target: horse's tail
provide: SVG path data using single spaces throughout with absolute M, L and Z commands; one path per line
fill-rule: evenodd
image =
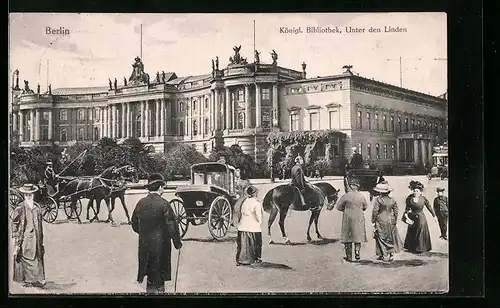
M 273 202 L 272 197 L 273 199 L 273 193 L 274 189 L 270 189 L 266 194 L 263 201 L 263 208 L 265 212 L 270 212 L 272 208 L 272 204 Z

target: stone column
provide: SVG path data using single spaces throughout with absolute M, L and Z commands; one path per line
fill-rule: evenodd
M 220 129 L 220 106 L 218 90 L 216 88 L 214 91 L 214 130 Z
M 41 114 L 40 109 L 36 109 L 35 114 L 36 112 L 35 125 L 36 132 L 35 137 L 36 139 L 34 140 L 39 141 L 40 139 L 40 116 Z
M 225 91 L 225 105 L 226 117 L 225 115 L 226 128 L 227 130 L 231 129 L 231 106 L 230 93 L 229 88 L 226 88 Z
M 423 167 L 427 162 L 426 145 L 425 143 L 427 142 L 425 140 L 421 140 L 422 155 L 421 160 Z
M 112 138 L 116 139 L 117 135 L 117 129 L 116 131 L 117 123 L 117 116 L 116 118 L 117 109 L 115 104 L 114 104 L 112 105 L 111 106 L 111 134 Z
M 127 108 L 126 106 L 127 114 L 126 116 L 127 120 L 127 138 L 129 138 L 133 136 L 132 129 L 132 115 L 131 104 L 133 103 L 129 102 L 127 103 L 126 104 Z
M 13 112 L 12 115 L 12 130 L 15 131 L 17 130 L 18 132 L 17 125 L 17 114 L 19 113 Z
M 236 129 L 237 127 L 237 123 L 238 119 L 237 114 L 237 109 L 236 107 L 238 103 L 236 96 L 236 93 L 233 93 L 232 97 L 231 95 L 231 127 L 232 129 Z
M 53 140 L 53 111 L 52 108 L 49 112 L 48 127 L 48 138 L 49 140 Z
M 145 137 L 149 137 L 150 135 L 150 111 L 149 100 L 146 100 L 145 105 L 145 134 L 144 132 Z
M 155 134 L 156 136 L 160 136 L 160 120 L 161 122 L 160 117 L 160 112 L 161 114 L 162 110 L 160 110 L 160 101 L 161 100 L 157 99 L 155 101 L 155 114 L 156 118 L 155 129 Z
M 247 85 L 245 85 L 245 123 L 244 128 L 250 128 L 251 122 L 251 110 L 250 91 L 250 87 L 247 83 Z
M 204 118 L 205 111 L 204 113 L 205 109 L 204 97 L 203 95 L 200 99 L 200 125 L 200 132 L 203 138 L 205 135 L 205 116 Z
M 432 140 L 429 140 L 428 145 L 428 161 L 431 166 L 433 163 L 432 155 L 433 149 Z
M 279 111 L 278 94 L 278 85 L 276 84 L 274 84 L 272 90 L 273 91 L 272 96 L 272 104 L 273 108 L 272 117 L 272 125 L 273 127 L 277 127 L 279 125 L 278 120 Z
M 188 131 L 188 135 L 189 135 L 191 139 L 193 136 L 193 103 L 192 97 L 188 99 L 187 108 L 189 109 L 188 118 L 186 122 L 187 127 Z
M 107 107 L 101 107 L 101 111 L 100 112 L 101 116 L 100 121 L 101 119 L 101 138 L 106 136 L 106 130 L 105 132 L 106 126 L 106 112 L 105 108 Z
M 34 135 L 35 125 L 35 110 L 32 109 L 30 112 L 31 112 L 30 127 L 30 140 L 28 141 L 34 141 L 35 133 Z
M 126 111 L 126 105 L 125 103 L 121 103 L 121 138 L 125 138 L 126 136 L 126 125 L 125 127 L 126 121 L 126 117 L 125 119 Z
M 141 124 L 141 130 L 139 138 L 140 137 L 144 137 L 145 135 L 145 101 L 142 101 L 140 102 L 141 106 L 141 121 L 140 126 Z
M 396 140 L 396 161 L 400 161 L 400 141 L 398 137 Z
M 164 136 L 165 134 L 165 114 L 166 110 L 165 105 L 165 99 L 161 99 L 160 102 L 160 136 Z
M 21 109 L 19 112 L 19 140 L 20 142 L 24 141 L 24 113 Z
M 255 126 L 256 128 L 260 128 L 261 126 L 262 115 L 261 114 L 261 90 L 260 85 L 256 84 L 256 117 Z
M 108 138 L 112 138 L 111 129 L 111 110 L 110 106 L 107 106 L 106 109 L 106 135 Z
M 415 139 L 414 142 L 414 162 L 417 163 L 419 162 L 418 142 L 419 141 Z

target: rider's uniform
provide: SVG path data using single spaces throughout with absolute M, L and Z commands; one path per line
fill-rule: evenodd
M 57 184 L 57 176 L 54 171 L 52 167 L 48 166 L 47 165 L 44 176 L 47 187 L 47 191 L 49 195 L 54 195 L 56 192 L 55 188 Z

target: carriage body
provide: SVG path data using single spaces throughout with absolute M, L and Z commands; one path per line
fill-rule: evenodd
M 448 155 L 447 151 L 441 151 L 443 152 L 438 152 L 433 154 L 432 156 L 433 162 L 433 169 L 431 169 L 431 171 L 428 175 L 429 180 L 435 177 L 438 177 L 442 179 L 448 178 Z
M 179 224 L 181 238 L 185 235 L 190 224 L 194 226 L 201 225 L 208 223 L 208 229 L 214 239 L 219 240 L 225 237 L 231 225 L 234 204 L 238 198 L 236 190 L 236 181 L 235 170 L 233 167 L 223 163 L 202 163 L 191 166 L 191 180 L 190 185 L 178 187 L 175 193 L 176 198 L 170 201 Z
M 377 169 L 368 169 L 352 169 L 346 172 L 346 176 L 344 178 L 344 186 L 346 194 L 350 189 L 349 187 L 351 179 L 356 178 L 359 182 L 360 186 L 358 191 L 366 191 L 370 193 L 370 202 L 375 194 L 374 189 L 376 185 L 380 182 L 383 177 L 381 171 Z

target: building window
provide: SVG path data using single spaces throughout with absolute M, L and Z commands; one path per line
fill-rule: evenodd
M 238 129 L 243 129 L 245 124 L 245 113 L 243 112 L 239 112 L 238 115 Z
M 100 119 L 100 110 L 101 109 L 98 108 L 94 109 L 94 119 L 95 121 L 99 121 Z
M 380 130 L 379 120 L 379 116 L 380 115 L 376 114 L 375 115 L 376 129 L 379 130 Z
M 395 131 L 396 129 L 395 125 L 394 116 L 391 116 L 390 119 L 390 123 L 391 121 L 390 126 L 392 131 Z
M 368 159 L 371 159 L 372 155 L 371 157 L 371 143 L 368 143 L 367 146 L 367 155 Z
M 329 125 L 330 129 L 337 130 L 341 129 L 340 128 L 340 113 L 338 109 L 334 109 L 329 111 Z
M 179 126 L 179 133 L 182 137 L 183 136 L 185 135 L 184 125 L 183 121 L 180 121 Z
M 398 117 L 398 121 L 397 119 L 398 123 L 398 127 L 400 133 L 402 130 L 402 126 L 401 117 Z
M 442 124 L 440 124 L 440 132 L 443 133 L 444 133 L 444 125 Z
M 45 120 L 49 120 L 49 112 L 43 112 L 43 119 Z
M 290 119 L 291 127 L 291 131 L 298 131 L 299 129 L 299 115 L 297 114 L 291 114 Z
M 77 140 L 79 141 L 83 141 L 84 139 L 84 130 L 83 128 L 79 128 L 78 131 L 77 136 Z
M 197 120 L 193 120 L 192 125 L 192 131 L 194 136 L 195 136 L 199 133 L 198 132 Z
M 361 156 L 362 154 L 362 143 L 358 143 L 358 152 Z
M 67 121 L 67 110 L 65 109 L 61 109 L 60 112 L 60 120 L 63 121 Z
M 395 146 L 393 145 L 391 145 L 391 155 L 392 159 L 396 159 L 395 150 Z
M 432 133 L 432 123 L 430 123 L 429 122 L 428 127 L 427 129 L 429 133 Z
M 378 142 L 376 145 L 376 158 L 377 160 L 380 159 L 380 150 Z
M 405 121 L 405 131 L 409 131 L 409 125 L 408 118 L 405 118 L 404 123 Z
M 384 144 L 384 159 L 388 159 L 388 151 L 387 144 Z
M 315 112 L 311 113 L 310 114 L 310 130 L 319 130 L 319 113 Z
M 196 110 L 197 102 L 196 100 L 193 100 L 192 104 L 192 108 L 194 112 Z
M 331 144 L 331 149 L 333 157 L 333 158 L 337 158 L 340 157 L 340 149 L 339 140 L 337 137 L 335 140 L 334 138 Z M 324 149 L 323 152 L 324 154 Z
M 263 88 L 262 91 L 262 99 L 265 100 L 270 100 L 270 88 Z
M 179 109 L 182 113 L 184 110 L 184 103 L 183 102 L 179 102 Z
M 48 128 L 46 127 L 42 127 L 42 133 L 41 140 L 45 141 L 49 140 Z
M 262 127 L 269 128 L 267 127 L 271 127 L 271 111 L 267 109 L 262 111 Z
M 438 132 L 438 124 L 434 124 L 434 132 L 437 136 Z
M 205 109 L 209 109 L 209 98 L 205 98 Z
M 142 127 L 141 122 L 142 122 L 141 118 L 141 115 L 138 115 L 136 118 L 135 124 L 136 128 L 136 137 L 140 137 L 141 135 L 141 125 Z
M 208 135 L 209 127 L 209 121 L 210 120 L 206 119 L 204 121 L 204 134 L 207 135 Z
M 26 128 L 27 132 L 26 140 L 30 141 L 32 140 L 31 137 L 31 125 L 28 123 Z
M 88 116 L 89 120 L 92 120 L 93 118 L 93 109 L 88 109 Z
M 66 128 L 62 128 L 60 134 L 60 141 L 62 142 L 66 142 L 67 140 L 67 130 Z
M 78 120 L 85 120 L 85 110 L 83 109 L 79 109 L 78 112 Z
M 371 130 L 371 115 L 368 111 L 367 113 L 367 117 L 368 129 Z
M 383 129 L 384 131 L 388 131 L 387 126 L 387 117 L 385 114 L 383 117 Z
M 358 128 L 361 129 L 362 127 L 362 112 L 360 111 L 358 111 L 357 116 Z
M 416 126 L 415 125 L 415 119 L 411 119 L 411 129 L 414 130 L 415 130 Z
M 100 139 L 99 127 L 98 129 L 98 127 L 94 127 L 93 131 L 94 133 L 93 140 L 96 141 Z
M 244 91 L 243 89 L 239 89 L 237 93 L 238 97 L 238 102 L 243 102 L 244 100 Z
M 203 145 L 203 153 L 207 153 L 208 151 L 207 145 L 205 142 Z

